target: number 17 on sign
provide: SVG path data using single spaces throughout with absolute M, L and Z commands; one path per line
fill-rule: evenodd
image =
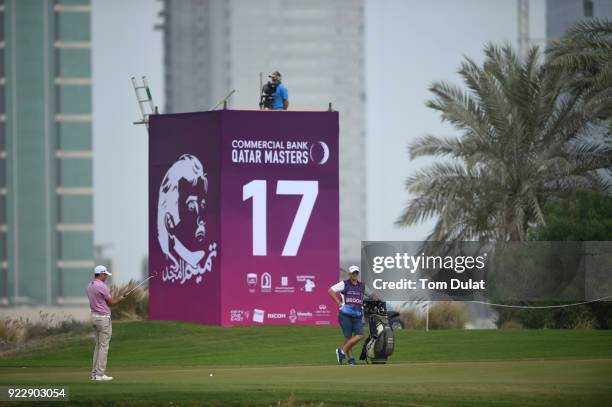
M 282 256 L 296 256 L 318 195 L 318 181 L 278 180 L 276 187 L 276 195 L 301 195 L 302 197 L 297 211 L 294 218 L 282 252 Z M 267 180 L 253 180 L 243 186 L 243 202 L 252 198 L 252 242 L 253 240 L 252 252 L 254 256 L 267 256 Z

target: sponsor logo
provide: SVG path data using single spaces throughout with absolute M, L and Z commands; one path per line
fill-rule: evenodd
M 282 276 L 280 280 L 280 286 L 278 286 L 278 285 L 274 287 L 274 292 L 277 293 L 294 293 L 295 291 L 295 287 L 293 286 L 289 286 L 289 278 L 286 276 Z
M 316 322 L 315 320 L 315 325 L 330 325 L 330 321 L 321 320 L 317 320 Z
M 264 322 L 264 317 L 265 313 L 264 310 L 256 309 L 254 309 L 253 314 L 253 322 L 262 323 Z
M 268 313 L 267 316 L 270 319 L 283 319 L 287 317 L 287 315 L 283 313 Z
M 235 139 L 231 141 L 231 161 L 234 163 L 257 164 L 312 165 L 323 165 L 327 163 L 330 157 L 330 149 L 328 144 L 323 141 L 316 141 L 312 142 L 308 141 L 276 140 L 251 140 Z
M 316 286 L 313 280 L 307 279 L 304 285 L 305 286 L 301 288 L 301 291 L 307 292 L 308 293 L 313 291 L 313 290 Z
M 272 277 L 270 273 L 266 272 L 264 272 L 261 276 L 261 291 L 264 292 L 269 292 L 271 291 L 272 283 Z
M 322 304 L 319 305 L 317 310 L 315 310 L 315 315 L 318 317 L 327 317 L 331 316 L 331 312 L 328 309 L 327 305 L 322 303 Z
M 254 293 L 257 283 L 257 274 L 255 273 L 248 273 L 247 276 L 247 284 L 249 288 L 249 292 Z
M 243 322 L 249 319 L 250 311 L 238 310 L 231 310 L 230 313 L 230 321 L 235 322 Z
M 295 288 L 293 287 L 286 287 L 278 286 L 274 288 L 274 292 L 277 293 L 293 293 L 295 292 Z
M 313 318 L 313 313 L 308 311 L 305 312 L 297 311 L 293 307 L 289 312 L 289 316 L 288 318 L 290 322 L 290 323 L 294 324 L 294 323 L 299 321 L 301 322 L 306 321 L 312 318 Z
M 325 164 L 329 160 L 330 154 L 330 150 L 327 144 L 323 141 L 319 141 L 311 144 L 309 150 L 311 161 L 320 165 Z

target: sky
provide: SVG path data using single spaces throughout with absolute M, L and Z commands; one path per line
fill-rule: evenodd
M 488 42 L 516 44 L 517 30 L 516 0 L 365 0 L 366 147 L 367 231 L 364 240 L 422 240 L 430 232 L 433 221 L 407 228 L 397 228 L 394 223 L 409 197 L 404 189 L 404 180 L 417 169 L 429 163 L 425 158 L 410 163 L 406 149 L 410 141 L 425 134 L 456 135 L 452 127 L 441 123 L 438 114 L 424 105 L 431 96 L 427 88 L 435 81 L 442 80 L 460 85 L 460 78 L 456 72 L 464 55 L 482 62 L 482 48 Z M 141 117 L 129 77 L 147 75 L 156 106 L 163 107 L 163 54 L 162 33 L 153 28 L 160 20 L 157 15 L 161 8 L 159 0 L 92 0 L 92 18 L 94 141 L 94 204 L 95 244 L 105 248 L 104 254 L 114 259 L 114 271 L 118 282 L 141 278 L 143 261 L 147 252 L 147 133 L 145 127 L 132 125 Z M 530 0 L 530 35 L 535 38 L 544 38 L 545 0 Z
M 462 86 L 457 70 L 465 55 L 478 63 L 483 61 L 483 46 L 488 42 L 517 44 L 517 2 L 513 0 L 444 0 L 424 1 L 366 0 L 365 22 L 366 98 L 367 204 L 367 240 L 388 240 L 421 241 L 429 234 L 435 222 L 430 221 L 404 229 L 393 225 L 410 197 L 404 189 L 405 178 L 432 161 L 427 157 L 410 162 L 407 151 L 409 142 L 427 134 L 450 136 L 459 134 L 450 126 L 440 122 L 439 114 L 424 105 L 432 96 L 428 89 L 433 82 L 442 80 Z M 530 37 L 539 38 L 545 37 L 545 0 L 530 0 Z
M 147 226 L 148 197 L 147 174 L 148 144 L 146 127 L 131 124 L 141 118 L 130 77 L 146 75 L 156 104 L 163 107 L 163 60 L 162 33 L 152 29 L 159 20 L 157 16 L 162 2 L 151 0 L 92 0 L 92 39 L 94 163 L 94 244 L 105 246 L 105 254 L 115 260 L 113 267 L 117 281 L 124 282 L 130 279 L 139 279 L 142 274 L 142 263 L 148 250 Z

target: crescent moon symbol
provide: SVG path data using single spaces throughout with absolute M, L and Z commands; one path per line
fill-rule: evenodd
M 322 165 L 325 164 L 328 160 L 330 156 L 330 151 L 328 146 L 325 142 L 321 141 L 316 142 L 322 147 L 323 151 L 323 155 L 322 159 L 316 164 Z M 310 152 L 311 160 L 316 162 L 314 159 L 312 150 L 315 145 L 314 143 L 313 143 L 310 148 Z

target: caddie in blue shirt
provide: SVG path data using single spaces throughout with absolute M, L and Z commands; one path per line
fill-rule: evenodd
M 339 307 L 338 320 L 344 336 L 344 344 L 341 348 L 336 349 L 336 357 L 339 364 L 342 364 L 344 359 L 348 356 L 348 365 L 357 365 L 351 349 L 363 338 L 363 302 L 365 291 L 365 287 L 363 283 L 359 281 L 359 267 L 352 265 L 349 269 L 350 278 L 333 285 L 328 291 L 330 295 Z M 337 296 L 338 293 L 342 294 L 343 302 Z
M 280 72 L 276 71 L 269 76 L 272 80 L 277 86 L 275 91 L 274 96 L 273 110 L 287 110 L 289 105 L 288 95 L 288 91 L 286 86 L 281 82 L 282 76 Z

